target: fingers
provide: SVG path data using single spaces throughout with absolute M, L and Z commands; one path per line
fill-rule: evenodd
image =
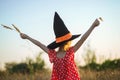
M 100 22 L 97 18 L 92 25 L 94 27 L 98 26 L 100 23 Z
M 20 33 L 20 37 L 23 38 L 23 33 Z
M 99 17 L 99 20 L 102 21 L 103 21 L 102 17 Z
M 27 35 L 23 33 L 20 33 L 20 35 L 22 39 L 26 39 L 27 37 Z
M 98 25 L 99 27 L 100 21 L 98 19 L 97 19 L 95 23 L 97 27 Z

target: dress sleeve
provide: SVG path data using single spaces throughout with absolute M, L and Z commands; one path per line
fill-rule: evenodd
M 49 60 L 52 64 L 53 63 L 55 56 L 55 52 L 56 54 L 55 50 L 51 49 L 50 48 L 48 53 L 49 59 Z

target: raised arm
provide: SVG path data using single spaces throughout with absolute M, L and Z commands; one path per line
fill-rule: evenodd
M 23 39 L 27 39 L 33 43 L 38 46 L 44 51 L 47 53 L 48 53 L 48 49 L 45 45 L 38 41 L 34 39 L 23 33 L 20 33 L 21 38 Z
M 88 37 L 95 27 L 99 25 L 100 23 L 98 19 L 96 19 L 91 26 L 81 38 L 74 46 L 74 50 L 75 52 L 80 48 L 83 43 Z

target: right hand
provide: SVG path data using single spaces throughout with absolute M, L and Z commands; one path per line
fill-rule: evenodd
M 99 26 L 100 25 L 100 21 L 97 19 L 93 22 L 92 26 L 95 27 Z
M 28 37 L 29 36 L 23 33 L 20 33 L 21 38 L 23 39 L 27 39 Z

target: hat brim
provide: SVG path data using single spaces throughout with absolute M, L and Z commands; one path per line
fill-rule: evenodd
M 53 42 L 47 46 L 49 49 L 54 49 L 60 46 L 66 42 L 74 39 L 78 38 L 81 34 L 77 35 L 71 35 L 73 36 L 69 39 L 65 41 L 58 43 L 56 43 L 56 41 Z

